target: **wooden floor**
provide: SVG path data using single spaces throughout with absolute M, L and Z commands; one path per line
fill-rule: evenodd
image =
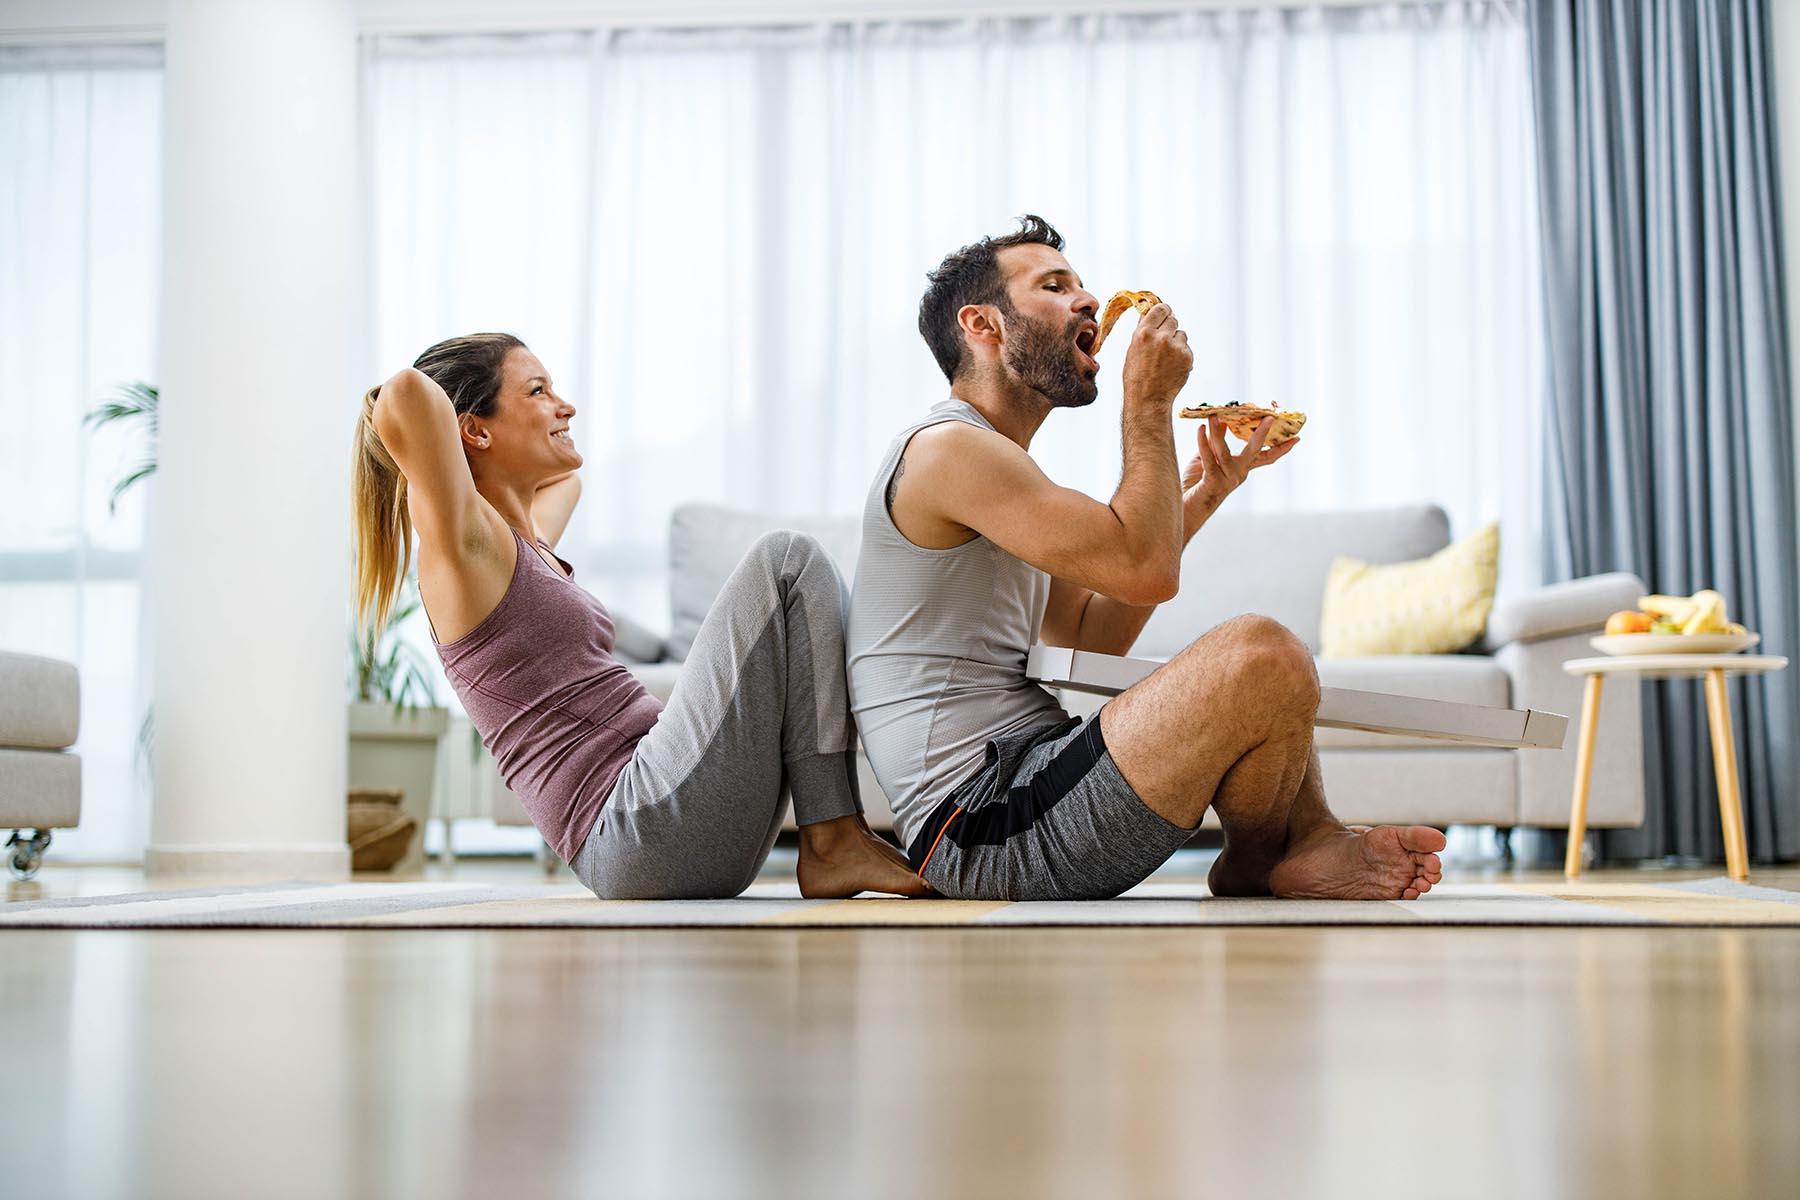
M 0 1028 L 8 1074 L 0 1105 L 9 1156 L 0 1195 L 58 1197 L 168 1196 L 1231 1197 L 1784 1197 L 1800 1194 L 1800 930 L 1189 928 L 1172 930 L 7 932 L 0 940 Z M 138 889 L 142 879 L 48 867 L 39 885 L 12 889 L 9 899 Z M 1752 882 L 1800 890 L 1800 871 L 1756 872 Z

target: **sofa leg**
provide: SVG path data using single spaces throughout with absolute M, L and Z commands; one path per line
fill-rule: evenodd
M 1515 858 L 1512 841 L 1513 830 L 1508 827 L 1496 827 L 1494 831 L 1495 837 L 1495 848 L 1502 865 L 1509 867 L 1514 866 Z
M 17 879 L 28 881 L 39 872 L 44 854 L 51 843 L 52 835 L 49 830 L 33 830 L 28 838 L 22 830 L 15 830 L 7 843 L 9 864 L 12 873 Z

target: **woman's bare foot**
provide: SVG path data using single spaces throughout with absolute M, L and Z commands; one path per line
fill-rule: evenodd
M 860 815 L 852 815 L 801 827 L 797 872 L 801 894 L 808 898 L 845 898 L 866 890 L 906 896 L 930 896 L 936 893 L 913 871 L 904 855 L 872 831 Z
M 1441 831 L 1425 826 L 1381 826 L 1351 830 L 1330 824 L 1298 843 L 1270 874 L 1270 886 L 1274 895 L 1287 898 L 1336 899 L 1416 899 L 1443 878 L 1438 853 L 1447 842 Z

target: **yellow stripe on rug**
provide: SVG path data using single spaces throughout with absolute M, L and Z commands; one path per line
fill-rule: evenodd
M 968 901 L 937 899 L 853 898 L 772 915 L 754 922 L 758 926 L 946 926 L 967 925 L 1012 903 L 1004 901 Z
M 1800 914 L 1794 905 L 1749 898 L 1717 896 L 1658 887 L 1623 883 L 1570 881 L 1537 883 L 1508 881 L 1505 885 L 1512 890 L 1624 912 L 1636 917 L 1676 925 L 1800 925 Z

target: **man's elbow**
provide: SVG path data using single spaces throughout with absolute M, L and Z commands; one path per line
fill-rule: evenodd
M 1146 607 L 1158 605 L 1173 599 L 1179 591 L 1180 577 L 1179 570 L 1139 569 L 1123 582 L 1114 597 L 1121 602 L 1135 606 Z

